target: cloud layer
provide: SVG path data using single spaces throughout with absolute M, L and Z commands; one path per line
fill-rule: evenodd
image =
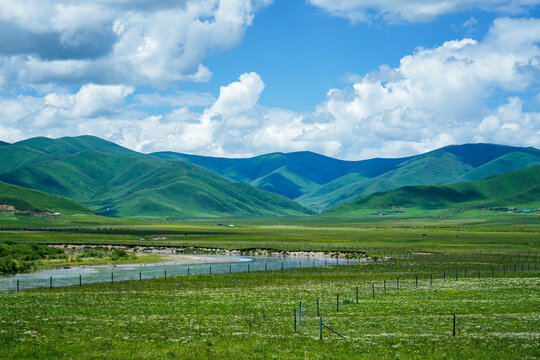
M 107 1 L 103 0 L 83 0 L 75 2 L 67 0 L 3 0 L 0 15 L 0 89 L 14 88 L 31 84 L 58 83 L 143 84 L 152 84 L 162 86 L 180 81 L 207 81 L 212 73 L 202 63 L 209 53 L 229 49 L 240 42 L 246 29 L 251 23 L 256 10 L 271 3 L 273 0 L 216 0 L 152 1 L 130 0 Z
M 397 0 L 307 0 L 313 5 L 319 7 L 331 15 L 347 18 L 353 22 L 360 22 L 378 20 L 380 19 L 387 22 L 421 22 L 432 21 L 437 17 L 445 14 L 474 9 L 509 14 L 514 15 L 523 13 L 539 5 L 540 1 L 536 0 L 419 0 L 411 0 L 407 1 Z
M 399 65 L 394 68 L 384 65 L 371 73 L 359 75 L 348 74 L 354 84 L 347 88 L 329 90 L 325 101 L 309 113 L 298 113 L 282 109 L 260 106 L 259 99 L 265 87 L 263 79 L 255 72 L 240 75 L 238 80 L 222 87 L 216 100 L 206 93 L 179 93 L 163 96 L 158 94 L 134 95 L 133 85 L 86 84 L 73 93 L 63 88 L 55 88 L 42 96 L 23 95 L 0 98 L 0 132 L 3 141 L 14 141 L 33 136 L 53 136 L 91 134 L 105 138 L 136 150 L 147 152 L 165 150 L 221 156 L 248 156 L 277 151 L 309 150 L 347 159 L 359 159 L 380 156 L 402 156 L 426 151 L 449 144 L 472 142 L 490 142 L 540 147 L 540 113 L 532 110 L 540 105 L 540 94 L 536 93 L 540 80 L 540 19 L 496 19 L 482 40 L 466 39 L 448 41 L 434 48 L 420 49 L 402 58 Z M 172 110 L 156 115 L 147 114 L 142 106 L 149 103 L 168 105 Z M 203 110 L 192 109 L 203 106 Z

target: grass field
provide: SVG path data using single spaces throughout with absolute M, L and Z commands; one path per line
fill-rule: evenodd
M 365 216 L 360 219 L 335 219 L 321 218 L 170 222 L 125 221 L 87 216 L 75 220 L 51 219 L 37 223 L 30 217 L 0 220 L 1 238 L 23 242 L 56 243 L 192 246 L 226 248 L 275 248 L 283 250 L 360 250 L 376 256 L 390 256 L 392 260 L 333 267 L 186 277 L 83 285 L 76 287 L 0 292 L 0 358 L 99 358 L 262 359 L 341 359 L 345 358 L 376 359 L 462 359 L 467 358 L 523 359 L 540 357 L 540 226 L 535 215 L 498 214 L 479 211 L 451 216 L 442 212 L 388 216 Z M 323 340 L 319 341 L 319 319 L 316 308 L 317 298 L 324 324 L 347 338 L 343 339 L 327 330 L 323 330 Z M 295 333 L 293 311 L 302 304 L 302 320 Z M 456 337 L 452 336 L 452 316 L 456 314 Z M 339 311 L 335 308 L 339 292 Z
M 286 359 L 295 358 L 324 359 L 351 358 L 380 359 L 384 358 L 451 359 L 476 358 L 519 359 L 540 357 L 540 273 L 522 260 L 515 273 L 510 265 L 504 275 L 496 257 L 462 256 L 419 256 L 414 259 L 324 268 L 174 278 L 72 287 L 0 293 L 0 357 L 5 358 L 176 358 L 187 359 L 235 358 Z M 343 339 L 325 330 L 320 342 L 316 299 L 320 301 L 320 314 L 325 324 L 347 338 Z M 302 300 L 302 320 L 295 333 L 293 312 Z M 452 317 L 456 314 L 456 337 L 452 336 Z M 459 269 L 459 281 L 454 278 L 454 269 Z M 338 313 L 335 306 L 338 292 L 340 296 Z M 356 304 L 356 286 L 360 290 Z M 448 272 L 443 282 L 443 268 Z M 462 278 L 468 267 L 468 278 Z M 420 279 L 416 288 L 416 275 Z

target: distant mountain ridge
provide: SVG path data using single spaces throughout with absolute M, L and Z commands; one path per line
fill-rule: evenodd
M 231 217 L 303 215 L 312 213 L 299 204 L 280 195 L 260 190 L 247 185 L 226 179 L 213 172 L 183 161 L 163 161 L 148 155 L 135 152 L 95 137 L 83 137 L 55 139 L 35 138 L 0 147 L 0 180 L 13 184 L 62 196 L 86 205 L 101 215 L 124 217 L 155 218 L 220 218 Z
M 79 202 L 102 214 L 116 216 L 167 218 L 294 215 L 311 213 L 304 206 L 316 211 L 325 211 L 379 192 L 389 191 L 405 186 L 433 184 L 449 184 L 480 179 L 490 175 L 510 172 L 540 164 L 540 149 L 490 144 L 470 144 L 449 146 L 419 155 L 393 159 L 378 158 L 358 161 L 345 161 L 310 152 L 274 153 L 248 158 L 235 159 L 192 155 L 170 152 L 143 154 L 93 136 L 80 136 L 54 139 L 40 137 L 0 146 L 0 180 L 66 197 Z
M 392 190 L 404 186 L 428 184 L 447 184 L 481 179 L 486 176 L 513 171 L 540 164 L 540 150 L 533 148 L 526 148 L 482 143 L 476 144 L 453 145 L 415 156 L 392 159 L 379 158 L 359 161 L 344 161 L 309 152 L 275 153 L 249 158 L 235 159 L 208 157 L 170 152 L 158 152 L 151 155 L 161 159 L 180 159 L 206 168 L 226 177 L 286 196 L 313 210 L 324 211 L 378 192 Z
M 368 209 L 380 211 L 400 209 L 404 210 L 412 208 L 420 209 L 497 207 L 504 208 L 510 208 L 518 206 L 540 206 L 540 165 L 527 168 L 508 173 L 493 175 L 480 180 L 469 182 L 463 182 L 447 185 L 431 185 L 405 186 L 392 191 L 376 193 L 328 211 L 325 215 L 330 216 L 353 216 L 359 212 Z

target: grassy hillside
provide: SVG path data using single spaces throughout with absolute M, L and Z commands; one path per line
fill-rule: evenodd
M 115 155 L 125 156 L 142 157 L 144 155 L 128 149 L 111 142 L 92 136 L 80 136 L 76 137 L 65 137 L 57 139 L 52 139 L 44 137 L 38 137 L 25 140 L 15 143 L 15 145 L 26 147 L 32 149 L 46 153 L 53 154 L 72 154 L 87 150 Z
M 347 174 L 356 173 L 369 177 L 381 175 L 407 159 L 374 159 L 359 161 L 346 161 L 332 158 L 310 152 L 276 153 L 249 158 L 239 159 L 217 158 L 166 152 L 159 152 L 151 155 L 161 159 L 181 159 L 206 168 L 229 178 L 280 194 L 292 199 L 296 199 L 307 193 L 317 191 L 319 187 Z
M 329 211 L 327 215 L 351 215 L 362 209 L 401 209 L 408 208 L 431 209 L 447 207 L 457 208 L 468 207 L 484 207 L 489 206 L 493 207 L 540 206 L 540 165 L 520 170 L 514 172 L 496 175 L 475 182 L 465 182 L 449 185 L 435 185 L 407 186 L 388 192 L 373 194 L 367 197 Z
M 235 200 L 218 194 L 225 188 L 239 187 L 228 181 L 219 185 L 210 179 L 221 176 L 293 199 L 299 204 L 317 212 L 331 209 L 379 192 L 389 191 L 405 186 L 457 183 L 463 181 L 474 181 L 490 175 L 513 171 L 540 164 L 540 151 L 536 149 L 487 144 L 470 144 L 450 146 L 415 156 L 396 159 L 374 159 L 359 161 L 344 161 L 309 152 L 277 153 L 242 159 L 217 158 L 166 152 L 142 154 L 92 136 L 54 139 L 35 138 L 0 147 L 0 180 L 34 188 L 74 199 L 102 213 L 118 216 L 133 216 L 137 210 L 158 217 L 223 216 L 232 211 L 233 216 L 276 214 L 290 215 L 306 211 L 296 204 L 275 198 L 270 207 L 279 203 L 279 209 L 271 210 L 264 205 L 260 211 L 258 201 L 243 199 L 236 190 L 230 190 Z M 197 167 L 207 168 L 202 180 L 194 185 L 182 171 L 194 172 Z M 184 161 L 197 165 L 189 170 L 183 169 Z M 267 194 L 259 193 L 254 197 L 263 199 Z M 177 171 L 181 172 L 176 181 L 169 177 L 174 177 Z M 208 180 L 212 184 L 209 189 L 205 184 Z
M 227 177 L 262 189 L 281 194 L 315 211 L 327 210 L 361 198 L 377 192 L 390 190 L 409 185 L 436 184 L 448 184 L 463 181 L 477 180 L 486 176 L 513 171 L 531 166 L 540 164 L 540 151 L 533 148 L 523 148 L 490 144 L 466 144 L 450 146 L 412 157 L 393 159 L 374 159 L 359 161 L 344 161 L 309 152 L 277 153 L 242 159 L 217 158 L 166 152 L 155 153 L 151 155 L 162 160 L 181 159 L 206 168 Z
M 12 205 L 18 210 L 28 210 L 40 212 L 46 211 L 51 212 L 59 212 L 62 214 L 92 214 L 91 210 L 73 201 L 61 197 L 14 185 L 5 183 L 0 181 L 0 204 L 7 204 Z
M 275 194 L 252 188 L 247 185 L 235 183 L 203 168 L 181 161 L 164 161 L 131 151 L 92 137 L 82 137 L 53 140 L 44 138 L 31 139 L 11 146 L 4 147 L 3 157 L 7 158 L 20 152 L 37 155 L 18 167 L 6 166 L 10 171 L 0 174 L 0 179 L 10 183 L 55 194 L 69 198 L 88 206 L 100 214 L 109 216 L 151 218 L 200 218 L 254 216 L 302 215 L 310 212 L 295 202 Z M 122 156 L 118 154 L 126 154 L 130 156 Z
M 466 181 L 477 180 L 490 175 L 509 172 L 540 164 L 540 151 L 533 148 L 524 148 L 487 144 L 467 144 L 456 146 L 450 146 L 407 159 L 386 173 L 367 179 L 363 177 L 357 178 L 348 176 L 343 179 L 338 179 L 322 186 L 314 192 L 306 193 L 296 200 L 303 205 L 313 209 L 327 210 L 364 197 L 377 192 L 392 190 L 404 186 L 410 186 L 428 184 L 448 184 Z

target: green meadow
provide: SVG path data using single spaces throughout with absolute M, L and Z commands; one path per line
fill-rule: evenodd
M 476 210 L 456 213 L 449 210 L 431 211 L 418 210 L 402 214 L 377 215 L 368 213 L 358 218 L 309 217 L 297 218 L 168 222 L 125 220 L 86 215 L 36 219 L 26 215 L 0 218 L 1 239 L 42 244 L 106 244 L 244 249 L 271 248 L 283 250 L 340 251 L 362 251 L 380 260 L 351 265 L 244 273 L 174 277 L 67 287 L 1 292 L 0 299 L 0 358 L 126 359 L 139 358 L 217 359 L 336 359 L 341 358 L 376 359 L 461 359 L 465 358 L 532 359 L 540 357 L 540 270 L 539 265 L 540 233 L 538 215 Z M 299 313 L 300 301 L 302 305 L 302 318 L 295 331 L 294 309 Z M 344 337 L 337 336 L 325 327 L 320 341 L 320 317 L 325 325 Z M 456 319 L 456 332 L 453 336 L 453 315 Z
M 341 358 L 375 359 L 396 358 L 421 359 L 456 359 L 471 358 L 510 359 L 537 358 L 540 354 L 539 272 L 531 262 L 534 258 L 489 256 L 419 255 L 411 259 L 340 266 L 211 276 L 207 275 L 87 285 L 76 287 L 30 290 L 0 293 L 0 357 L 5 358 L 79 358 L 214 359 L 218 358 L 275 359 L 336 359 Z M 295 330 L 294 309 L 298 312 L 302 301 L 302 319 Z M 320 317 L 324 324 L 345 338 L 339 337 L 325 328 L 320 341 Z M 453 336 L 453 315 L 456 315 L 456 330 Z M 508 263 L 504 271 L 501 262 Z

